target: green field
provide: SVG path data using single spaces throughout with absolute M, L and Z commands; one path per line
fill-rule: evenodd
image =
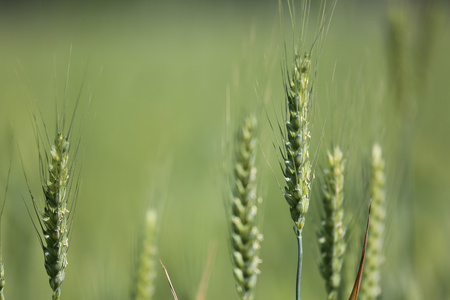
M 236 125 L 245 112 L 256 111 L 259 119 L 259 185 L 263 197 L 261 230 L 264 236 L 260 255 L 263 261 L 256 291 L 255 299 L 294 299 L 296 246 L 288 207 L 276 182 L 283 180 L 272 144 L 279 131 L 270 129 L 266 112 L 273 122 L 282 116 L 284 101 L 282 67 L 291 61 L 292 37 L 287 13 L 283 25 L 287 41 L 282 38 L 277 2 L 200 2 L 185 4 L 171 1 L 164 5 L 137 1 L 128 3 L 76 5 L 70 2 L 56 6 L 43 5 L 36 7 L 0 6 L 0 196 L 2 202 L 10 160 L 12 165 L 1 229 L 1 248 L 6 280 L 5 299 L 50 299 L 51 293 L 43 264 L 42 251 L 25 206 L 32 207 L 22 169 L 23 165 L 33 192 L 42 204 L 37 148 L 33 128 L 32 111 L 41 111 L 53 140 L 56 101 L 63 102 L 65 86 L 68 81 L 69 115 L 81 89 L 80 105 L 75 128 L 84 127 L 78 159 L 81 186 L 70 245 L 66 278 L 62 286 L 62 299 L 127 299 L 130 291 L 136 246 L 146 209 L 151 206 L 164 207 L 160 212 L 159 257 L 168 269 L 179 299 L 194 299 L 210 244 L 218 245 L 207 294 L 207 299 L 237 299 L 231 269 L 223 195 L 226 181 L 222 168 L 224 160 L 222 141 L 228 130 L 226 123 L 227 99 L 231 102 L 231 124 Z M 321 51 L 313 60 L 317 70 L 311 152 L 316 162 L 316 179 L 321 176 L 320 167 L 332 145 L 340 144 L 348 163 L 346 182 L 346 214 L 351 225 L 348 230 L 350 255 L 345 262 L 356 275 L 369 199 L 365 178 L 373 142 L 380 142 L 386 159 L 387 193 L 388 199 L 384 266 L 382 273 L 382 299 L 449 299 L 450 260 L 447 253 L 450 243 L 450 182 L 449 96 L 450 44 L 449 7 L 442 4 L 435 12 L 433 34 L 420 35 L 424 25 L 415 6 L 406 6 L 408 49 L 406 103 L 400 110 L 396 105 L 395 84 L 390 73 L 387 3 L 372 5 L 366 1 L 338 1 L 330 26 Z M 302 298 L 307 299 L 325 299 L 324 284 L 318 269 L 319 259 L 316 231 L 320 222 L 318 190 L 321 182 L 315 180 L 304 236 L 304 266 L 302 278 Z M 154 299 L 172 299 L 163 270 L 159 267 Z M 306 49 L 316 32 L 317 10 L 312 7 Z M 429 56 L 413 56 L 421 47 L 428 49 Z M 289 49 L 286 60 L 283 44 Z

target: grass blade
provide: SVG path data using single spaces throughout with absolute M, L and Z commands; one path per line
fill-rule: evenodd
M 166 268 L 162 262 L 161 260 L 160 262 L 164 270 L 169 283 L 170 288 L 173 296 L 174 300 L 178 300 L 176 293 L 170 279 L 170 277 Z
M 217 244 L 215 243 L 209 246 L 208 254 L 207 255 L 206 264 L 203 270 L 201 279 L 195 300 L 205 300 L 209 280 L 211 273 L 213 262 L 214 262 L 217 251 Z
M 367 242 L 368 233 L 369 229 L 370 219 L 371 207 L 371 203 L 369 207 L 368 218 L 366 228 L 365 239 L 364 237 L 364 242 L 361 259 L 360 264 L 351 295 L 350 294 L 349 300 L 357 300 L 359 292 L 362 277 L 365 258 Z

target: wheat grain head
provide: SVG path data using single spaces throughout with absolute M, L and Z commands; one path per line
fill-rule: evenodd
M 366 300 L 376 299 L 381 294 L 380 279 L 380 267 L 384 258 L 382 253 L 384 228 L 384 221 L 386 213 L 385 208 L 385 200 L 386 202 L 385 188 L 384 161 L 382 157 L 382 150 L 379 144 L 374 144 L 372 151 L 371 171 L 370 182 L 370 196 L 372 200 L 372 213 L 367 244 L 365 270 L 364 268 L 363 279 L 361 287 L 361 299 Z
M 145 222 L 145 230 L 138 259 L 135 281 L 135 285 L 133 293 L 133 300 L 151 300 L 155 290 L 154 283 L 156 276 L 156 256 L 158 251 L 156 246 L 157 224 L 157 214 L 156 210 L 151 209 L 147 211 Z
M 255 164 L 257 142 L 256 133 L 257 120 L 255 116 L 249 116 L 244 121 L 243 125 L 239 130 L 237 137 L 233 183 L 231 207 L 231 225 L 230 223 L 232 261 L 233 265 L 233 271 L 237 292 L 242 300 L 249 300 L 253 299 L 254 290 L 259 272 L 258 266 L 261 261 L 258 254 L 262 237 L 256 224 L 257 210 L 256 174 L 257 170 Z
M 311 162 L 309 156 L 309 142 L 311 138 L 309 128 L 309 116 L 308 116 L 310 100 L 309 79 L 309 74 L 311 62 L 308 53 L 303 56 L 295 55 L 294 66 L 292 76 L 288 76 L 288 83 L 285 88 L 287 97 L 287 110 L 286 131 L 284 135 L 285 153 L 282 153 L 285 166 L 283 172 L 285 178 L 286 184 L 284 192 L 284 196 L 290 207 L 290 211 L 291 217 L 295 224 L 296 234 L 300 235 L 305 223 L 305 216 L 309 207 L 311 184 Z
M 329 300 L 336 300 L 338 296 L 338 292 L 341 279 L 341 271 L 343 259 L 343 255 L 346 247 L 345 240 L 345 229 L 343 223 L 344 211 L 343 206 L 344 194 L 343 190 L 344 186 L 344 173 L 345 163 L 342 152 L 339 147 L 335 147 L 332 153 L 328 152 L 328 168 L 324 170 L 324 182 L 322 190 L 322 199 L 324 210 L 324 216 L 322 219 L 322 228 L 319 235 L 320 252 L 322 256 L 322 260 L 320 264 L 320 269 L 322 276 L 325 280 L 326 289 Z

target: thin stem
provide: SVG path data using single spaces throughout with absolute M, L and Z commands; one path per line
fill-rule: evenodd
M 301 279 L 302 259 L 302 253 L 303 255 L 302 246 L 302 230 L 297 229 L 294 225 L 294 230 L 296 231 L 298 246 L 298 260 L 297 271 L 296 290 L 296 300 L 300 300 L 301 283 Z

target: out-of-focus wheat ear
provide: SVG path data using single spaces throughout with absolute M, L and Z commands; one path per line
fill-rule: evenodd
M 370 180 L 370 193 L 372 204 L 371 221 L 369 229 L 369 234 L 367 244 L 365 269 L 363 275 L 364 280 L 362 281 L 361 290 L 361 300 L 367 300 L 375 299 L 381 294 L 380 277 L 380 267 L 384 259 L 383 254 L 384 229 L 385 225 L 385 217 L 386 213 L 385 206 L 385 188 L 384 161 L 382 157 L 382 150 L 379 144 L 375 144 L 372 151 L 371 173 Z
M 319 234 L 319 242 L 322 260 L 320 264 L 320 270 L 325 282 L 326 289 L 329 300 L 337 300 L 341 279 L 341 271 L 343 260 L 343 255 L 346 250 L 344 221 L 344 210 L 343 206 L 344 196 L 344 171 L 345 163 L 342 152 L 339 147 L 335 147 L 332 153 L 328 152 L 328 168 L 324 170 L 324 176 L 322 192 L 322 199 L 324 210 L 324 216 L 322 219 L 322 228 Z
M 261 262 L 258 254 L 262 237 L 256 224 L 257 214 L 257 200 L 256 177 L 257 169 L 255 165 L 257 141 L 256 131 L 257 123 L 256 117 L 251 115 L 244 120 L 243 124 L 239 129 L 236 139 L 236 149 L 234 163 L 234 170 L 231 206 L 230 223 L 231 245 L 231 256 L 236 289 L 241 300 L 249 300 L 253 299 L 254 290 L 257 282 L 257 276 L 260 272 L 258 267 Z
M 140 247 L 137 264 L 135 278 L 135 284 L 132 298 L 135 300 L 151 300 L 155 290 L 154 283 L 156 276 L 156 257 L 158 252 L 156 243 L 157 229 L 157 212 L 153 209 L 147 211 L 145 222 L 145 229 Z
M 395 98 L 397 107 L 400 113 L 409 113 L 411 110 L 410 103 L 408 103 L 408 83 L 412 80 L 408 69 L 409 65 L 408 58 L 408 34 L 407 36 L 408 26 L 404 10 L 391 8 L 389 12 L 388 25 L 388 40 L 389 70 L 395 93 Z

